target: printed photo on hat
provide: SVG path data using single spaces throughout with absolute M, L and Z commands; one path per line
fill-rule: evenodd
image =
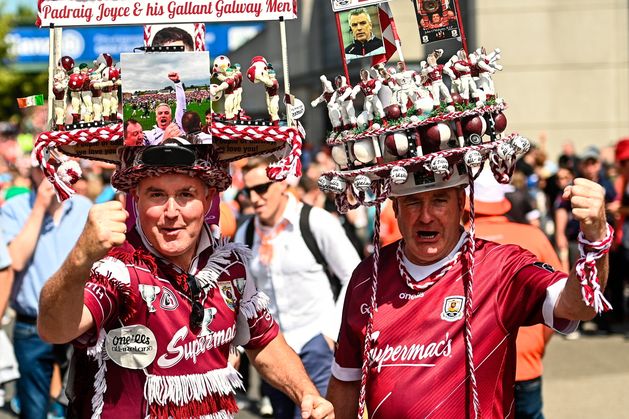
M 385 53 L 385 49 L 382 37 L 382 32 L 379 19 L 378 6 L 368 6 L 339 13 L 343 35 L 343 45 L 346 61 L 348 62 L 366 57 L 370 57 Z
M 129 53 L 121 54 L 121 65 L 125 76 L 122 88 L 123 112 L 125 135 L 125 145 L 136 146 L 157 145 L 172 137 L 186 137 L 191 143 L 198 144 L 211 143 L 211 136 L 206 127 L 206 112 L 211 111 L 210 85 L 209 80 L 210 69 L 209 52 L 153 52 L 144 54 L 138 53 Z

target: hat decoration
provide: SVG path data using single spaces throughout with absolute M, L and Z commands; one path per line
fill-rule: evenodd
M 257 119 L 248 116 L 241 106 L 242 92 L 250 88 L 244 85 L 240 64 L 231 62 L 225 54 L 216 57 L 211 67 L 208 62 L 205 87 L 198 84 L 200 77 L 179 80 L 187 91 L 200 106 L 224 110 L 213 112 L 211 120 L 200 136 L 185 130 L 177 119 L 180 130 L 178 136 L 187 138 L 191 144 L 183 147 L 191 148 L 209 144 L 216 150 L 216 165 L 242 158 L 273 153 L 279 159 L 268 167 L 267 174 L 270 179 L 280 181 L 292 174 L 301 175 L 300 157 L 305 133 L 298 119 L 303 115 L 303 104 L 290 93 L 285 27 L 285 20 L 297 18 L 296 4 L 289 10 L 277 10 L 271 5 L 263 6 L 259 14 L 249 7 L 225 9 L 219 18 L 211 8 L 201 7 L 173 12 L 174 16 L 149 14 L 151 7 L 167 8 L 167 0 L 133 2 L 140 16 L 101 15 L 102 2 L 73 0 L 62 3 L 54 0 L 38 0 L 38 27 L 50 27 L 51 45 L 49 68 L 49 131 L 39 134 L 34 147 L 35 154 L 60 199 L 66 199 L 74 193 L 72 186 L 81 176 L 66 156 L 109 162 L 121 167 L 121 147 L 151 146 L 160 145 L 147 139 L 148 128 L 144 116 L 156 111 L 157 104 L 173 102 L 176 96 L 168 79 L 154 88 L 132 88 L 132 83 L 148 78 L 145 73 L 134 74 L 124 56 L 155 57 L 160 54 L 182 54 L 180 60 L 189 63 L 183 73 L 198 60 L 182 55 L 187 54 L 208 59 L 205 50 L 205 23 L 194 22 L 258 21 L 263 20 L 279 21 L 282 53 L 283 97 L 273 65 L 263 56 L 254 56 L 246 73 L 253 88 L 264 87 L 269 117 Z M 144 25 L 144 53 L 122 54 L 120 63 L 114 54 L 102 53 L 90 63 L 77 63 L 73 57 L 61 55 L 61 39 L 64 27 L 133 25 Z M 182 51 L 185 47 L 152 44 L 162 28 L 157 24 L 189 31 L 192 52 Z M 125 144 L 125 123 L 131 119 L 143 125 L 143 144 Z M 280 97 L 285 103 L 284 115 L 280 115 Z M 123 114 L 118 113 L 119 104 L 123 105 Z M 143 153 L 140 147 L 134 152 Z
M 352 2 L 333 2 L 345 74 L 331 78 L 323 74 L 320 78 L 323 90 L 320 96 L 310 103 L 314 107 L 325 102 L 332 130 L 326 140 L 338 169 L 321 174 L 318 184 L 322 191 L 334 194 L 338 210 L 343 213 L 362 205 L 375 207 L 372 295 L 365 335 L 358 413 L 358 419 L 363 417 L 366 401 L 366 391 L 373 340 L 373 318 L 377 310 L 376 294 L 378 283 L 380 204 L 388 198 L 444 188 L 469 186 L 470 228 L 461 250 L 451 262 L 421 282 L 426 285 L 435 283 L 460 261 L 465 261 L 470 273 L 464 278 L 465 304 L 464 308 L 466 361 L 469 380 L 467 388 L 475 417 L 481 415 L 476 385 L 471 322 L 473 303 L 473 276 L 475 241 L 474 181 L 486 165 L 499 183 L 508 183 L 514 170 L 516 159 L 529 151 L 530 142 L 519 134 L 505 134 L 507 119 L 504 114 L 507 104 L 496 93 L 493 75 L 504 68 L 498 63 L 502 51 L 497 48 L 489 52 L 482 47 L 472 51 L 468 49 L 457 0 L 450 2 L 431 2 L 431 16 L 414 1 L 422 45 L 459 37 L 463 46 L 450 57 L 444 57 L 444 49 L 434 48 L 414 71 L 405 62 L 391 9 L 387 2 L 375 1 L 362 1 L 359 8 Z M 371 39 L 381 39 L 382 48 L 376 48 L 363 42 L 358 50 L 351 30 L 343 25 L 358 14 L 373 24 L 374 15 L 378 17 L 381 33 L 374 33 Z M 595 297 L 597 280 L 581 274 L 584 287 L 584 301 L 598 309 L 605 304 Z M 360 72 L 360 80 L 352 87 L 347 62 L 355 60 L 366 62 Z M 402 278 L 410 278 L 401 261 L 404 244 L 402 239 L 397 254 Z M 357 117 L 353 102 L 359 95 L 364 97 L 364 109 Z M 393 67 L 386 64 L 396 51 L 401 59 Z M 607 243 L 596 244 L 602 253 Z M 413 281 L 408 281 L 410 289 L 415 289 Z M 594 262 L 588 259 L 590 273 Z

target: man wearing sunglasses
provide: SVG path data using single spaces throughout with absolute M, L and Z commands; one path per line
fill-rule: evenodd
M 249 271 L 258 288 L 270 298 L 269 310 L 278 323 L 289 345 L 299 354 L 307 372 L 321 394 L 326 394 L 331 371 L 334 345 L 339 332 L 344 291 L 353 270 L 360 261 L 357 253 L 344 231 L 338 219 L 321 208 L 309 208 L 310 212 L 303 212 L 304 205 L 288 192 L 286 183 L 269 182 L 265 172 L 271 160 L 262 158 L 251 158 L 243 168 L 244 193 L 251 201 L 255 214 L 252 220 L 242 225 L 236 234 L 235 241 L 248 244 L 252 249 L 254 255 L 249 263 Z M 275 419 L 285 419 L 299 418 L 299 410 L 286 395 L 263 384 L 264 393 L 270 398 Z M 342 286 L 337 305 L 334 295 L 333 286 Z M 326 274 L 326 265 L 335 275 L 339 284 Z M 308 233 L 313 244 L 309 244 Z
M 238 411 L 234 391 L 242 385 L 240 376 L 227 361 L 231 345 L 242 345 L 263 377 L 286 393 L 301 409 L 301 418 L 334 418 L 332 405 L 321 397 L 307 375 L 298 357 L 287 345 L 267 307 L 268 299 L 248 277 L 245 264 L 251 253 L 243 246 L 213 238 L 204 220 L 215 194 L 229 186 L 231 178 L 218 161 L 211 146 L 185 146 L 175 143 L 148 148 L 128 147 L 121 151 L 121 166 L 112 177 L 112 184 L 121 191 L 130 192 L 137 202 L 137 223 L 128 233 L 125 221 L 128 215 L 120 201 L 93 206 L 85 229 L 62 268 L 52 276 L 41 293 L 39 331 L 43 339 L 52 342 L 74 342 L 74 376 L 71 380 L 70 408 L 75 417 L 128 418 L 163 417 L 186 418 L 195 417 L 230 418 Z

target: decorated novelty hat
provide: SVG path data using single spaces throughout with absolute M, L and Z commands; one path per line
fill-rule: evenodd
M 215 188 L 219 192 L 223 191 L 228 188 L 231 183 L 231 177 L 225 164 L 219 162 L 216 150 L 210 145 L 202 145 L 194 146 L 187 144 L 187 141 L 177 138 L 162 145 L 142 147 L 120 147 L 120 166 L 111 177 L 111 183 L 116 189 L 127 192 L 135 187 L 141 179 L 167 174 L 182 174 L 198 178 L 211 188 Z
M 271 8 L 261 13 L 252 13 L 248 10 L 219 17 L 201 7 L 173 21 L 165 15 L 117 16 L 101 16 L 98 22 L 76 18 L 62 10 L 74 7 L 86 16 L 97 16 L 101 2 L 93 0 L 69 0 L 64 3 L 52 0 L 39 0 L 37 26 L 52 28 L 50 57 L 49 130 L 40 134 L 34 146 L 35 154 L 60 199 L 66 199 L 74 193 L 72 185 L 81 177 L 80 167 L 72 158 L 99 160 L 115 164 L 117 169 L 112 178 L 112 184 L 122 190 L 131 189 L 141 177 L 164 173 L 188 173 L 199 177 L 212 187 L 223 191 L 231 182 L 223 164 L 246 157 L 273 154 L 277 159 L 266 171 L 271 180 L 282 180 L 291 175 L 301 175 L 300 155 L 305 133 L 299 122 L 304 104 L 290 94 L 285 20 L 297 19 L 297 3 L 288 10 L 277 11 Z M 205 24 L 200 22 L 262 20 L 279 21 L 284 91 L 280 92 L 280 81 L 275 79 L 272 64 L 261 55 L 252 58 L 251 83 L 245 81 L 240 64 L 231 62 L 227 56 L 218 56 L 211 67 L 209 52 L 205 50 Z M 144 25 L 144 45 L 120 56 L 120 60 L 112 54 L 102 53 L 87 63 L 78 63 L 71 57 L 61 55 L 61 38 L 64 27 L 134 25 Z M 265 89 L 269 118 L 252 119 L 241 107 L 242 97 L 249 89 Z M 194 41 L 194 51 L 186 51 L 184 46 L 158 44 L 160 23 L 188 32 Z M 207 135 L 193 144 L 163 144 L 171 137 L 184 137 L 202 129 Z M 206 121 L 206 114 L 211 115 L 206 126 L 186 126 L 181 122 L 189 112 L 196 112 L 199 117 L 185 120 Z M 163 103 L 173 111 L 158 124 L 156 111 Z M 133 145 L 125 145 L 124 141 L 130 126 L 133 131 Z M 174 123 L 179 127 L 179 133 L 167 128 Z M 285 98 L 286 108 L 280 109 L 280 97 Z M 138 124 L 142 132 L 138 138 Z M 139 0 L 147 5 L 150 0 Z

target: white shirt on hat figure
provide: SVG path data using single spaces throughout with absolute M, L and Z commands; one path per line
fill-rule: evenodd
M 179 136 L 183 130 L 181 126 L 181 119 L 187 107 L 185 93 L 177 72 L 170 72 L 167 77 L 174 83 L 175 88 L 176 102 L 175 120 L 173 123 L 172 115 L 172 111 L 169 104 L 164 103 L 160 103 L 155 110 L 156 124 L 153 129 L 144 132 L 146 137 L 146 141 L 145 145 L 157 145 L 162 143 L 165 139 Z

